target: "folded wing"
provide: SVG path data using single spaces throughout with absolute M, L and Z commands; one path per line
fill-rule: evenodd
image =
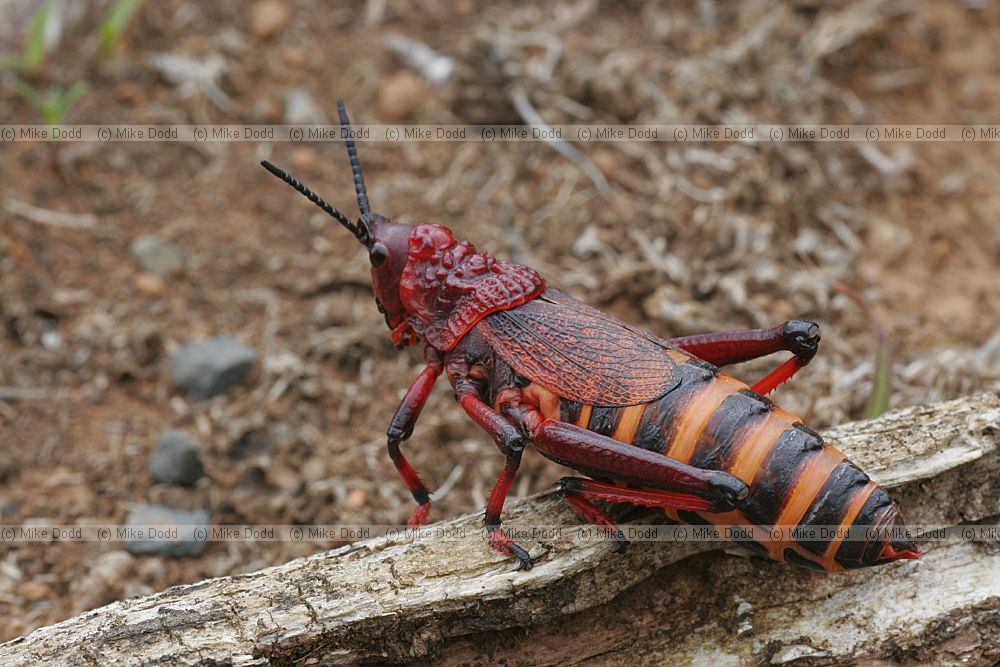
M 605 406 L 627 406 L 651 401 L 669 392 L 677 383 L 674 369 L 690 357 L 653 336 L 555 290 L 549 289 L 540 297 L 515 308 L 492 313 L 477 324 L 478 328 L 500 356 L 520 374 L 565 398 L 586 404 Z

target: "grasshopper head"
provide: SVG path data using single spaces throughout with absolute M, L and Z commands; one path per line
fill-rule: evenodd
M 357 198 L 361 214 L 355 224 L 345 214 L 325 201 L 296 179 L 281 169 L 266 161 L 261 163 L 268 171 L 290 185 L 336 220 L 367 248 L 372 268 L 372 280 L 376 301 L 394 335 L 403 322 L 405 313 L 399 294 L 400 280 L 408 259 L 410 238 L 414 229 L 411 225 L 394 223 L 383 216 L 371 212 L 355 142 L 348 130 L 345 140 L 354 177 Z M 342 127 L 350 129 L 350 122 L 343 100 L 338 100 L 338 110 Z M 396 339 L 397 343 L 414 341 Z

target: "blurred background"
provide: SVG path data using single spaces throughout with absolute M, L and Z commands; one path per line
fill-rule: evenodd
M 257 165 L 273 159 L 353 217 L 355 196 L 343 146 L 337 143 L 127 143 L 19 141 L 0 144 L 0 516 L 2 524 L 202 521 L 218 524 L 400 523 L 413 503 L 385 454 L 384 431 L 401 395 L 422 366 L 419 350 L 395 351 L 371 297 L 366 253 L 341 228 Z M 990 1 L 607 2 L 504 3 L 278 0 L 198 2 L 183 0 L 0 0 L 0 124 L 336 123 L 336 98 L 344 97 L 357 123 L 690 123 L 911 124 L 996 122 L 1000 108 L 1000 10 Z M 361 143 L 360 150 L 373 209 L 399 222 L 440 222 L 491 253 L 536 267 L 552 285 L 663 337 L 776 324 L 793 317 L 821 322 L 824 342 L 815 361 L 775 397 L 818 429 L 897 407 L 1000 388 L 1000 151 L 998 143 L 586 143 L 560 151 L 545 143 Z M 338 545 L 334 543 L 212 543 L 192 551 L 91 543 L 0 545 L 0 641 L 111 601 L 205 578 L 252 570 Z M 492 443 L 456 408 L 447 382 L 440 382 L 406 450 L 438 497 L 431 520 L 481 510 L 502 463 Z M 551 488 L 559 467 L 529 455 L 514 487 L 517 496 Z M 752 383 L 779 360 L 738 366 L 733 374 Z

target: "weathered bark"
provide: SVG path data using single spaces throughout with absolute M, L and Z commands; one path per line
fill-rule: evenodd
M 933 543 L 923 559 L 840 575 L 819 574 L 779 564 L 717 553 L 667 566 L 696 553 L 720 547 L 707 543 L 635 543 L 622 557 L 610 554 L 608 544 L 523 543 L 539 561 L 531 572 L 519 572 L 480 540 L 397 542 L 377 538 L 261 571 L 176 587 L 149 597 L 118 602 L 0 645 L 0 665 L 206 664 L 343 664 L 369 661 L 398 662 L 423 658 L 459 662 L 506 658 L 509 663 L 541 664 L 588 658 L 596 662 L 723 664 L 802 661 L 838 663 L 864 658 L 923 660 L 930 656 L 975 664 L 994 664 L 1000 657 L 1000 554 L 993 544 Z M 872 421 L 846 425 L 824 434 L 878 480 L 892 486 L 911 523 L 950 523 L 979 521 L 1000 515 L 1000 396 L 990 395 L 901 410 Z M 561 501 L 546 494 L 512 504 L 507 517 L 522 524 L 570 524 L 578 521 Z M 445 524 L 478 534 L 481 515 L 468 515 Z

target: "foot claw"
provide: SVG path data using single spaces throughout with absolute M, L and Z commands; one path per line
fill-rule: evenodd
M 528 553 L 522 548 L 516 544 L 510 544 L 510 549 L 519 561 L 518 571 L 526 571 L 531 570 L 534 564 L 534 561 Z
M 505 534 L 498 527 L 489 529 L 489 541 L 491 546 L 505 555 L 509 557 L 516 557 L 519 561 L 518 571 L 526 571 L 532 569 L 534 561 L 527 551 L 512 541 L 509 536 Z

